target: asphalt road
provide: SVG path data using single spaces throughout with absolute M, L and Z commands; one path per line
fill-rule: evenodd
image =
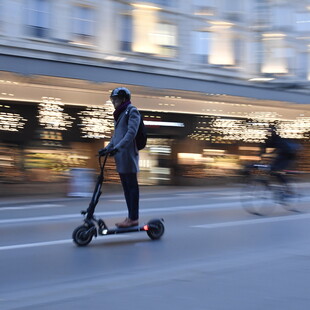
M 240 204 L 238 187 L 224 190 L 168 191 L 142 194 L 140 224 L 152 218 L 164 218 L 166 231 L 161 240 L 151 241 L 145 232 L 99 237 L 95 239 L 86 247 L 76 247 L 71 240 L 72 231 L 83 222 L 79 211 L 88 206 L 88 199 L 73 199 L 22 203 L 0 207 L 0 267 L 1 273 L 0 296 L 0 309 L 59 310 L 83 309 L 91 307 L 122 309 L 201 309 L 205 310 L 232 309 L 245 310 L 276 309 L 308 310 L 310 306 L 309 284 L 310 272 L 310 213 L 307 209 L 310 199 L 301 202 L 304 213 L 289 212 L 279 207 L 269 217 L 260 217 L 246 213 Z M 124 199 L 117 195 L 103 195 L 96 210 L 97 215 L 105 219 L 110 227 L 126 216 Z

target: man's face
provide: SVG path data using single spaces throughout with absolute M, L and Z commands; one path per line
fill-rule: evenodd
M 118 96 L 112 96 L 114 97 L 110 97 L 112 103 L 115 109 L 117 109 L 117 107 L 121 105 L 123 101 L 122 98 L 116 97 Z

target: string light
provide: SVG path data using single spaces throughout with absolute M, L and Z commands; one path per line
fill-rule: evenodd
M 91 138 L 96 139 L 109 138 L 111 137 L 111 133 L 113 129 L 113 107 L 111 103 L 107 102 L 104 106 L 88 107 L 83 111 L 77 114 L 80 116 L 81 124 L 77 125 L 81 127 L 82 135 L 83 138 Z
M 47 129 L 57 130 L 64 131 L 71 127 L 72 127 L 72 122 L 73 118 L 66 113 L 63 112 L 64 108 L 63 109 L 64 104 L 62 103 L 60 98 L 48 97 L 42 97 L 39 106 L 39 112 L 38 116 L 40 125 Z
M 10 112 L 11 107 L 9 106 L 0 105 L 0 110 L 1 108 L 0 115 L 0 130 L 5 131 L 17 132 L 22 129 L 24 128 L 25 122 L 28 121 L 21 116 L 21 115 L 16 113 Z
M 193 133 L 189 135 L 189 138 L 200 141 L 208 141 L 214 143 L 233 143 L 233 141 L 241 141 L 249 143 L 262 143 L 267 139 L 268 129 L 270 125 L 276 123 L 277 131 L 281 137 L 293 139 L 305 139 L 307 134 L 309 135 L 310 131 L 310 117 L 299 117 L 292 121 L 286 120 L 278 120 L 280 116 L 276 113 L 270 112 L 254 112 L 247 115 L 252 118 L 244 119 L 237 119 L 216 117 L 210 118 L 201 117 L 197 124 Z
M 308 133 L 309 135 L 310 130 L 310 118 L 308 117 L 299 117 L 295 119 L 297 120 L 292 121 L 288 121 L 280 122 L 277 127 L 277 130 L 281 136 L 285 138 L 296 139 L 304 139 Z

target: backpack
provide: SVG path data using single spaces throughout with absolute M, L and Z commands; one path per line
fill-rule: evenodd
M 299 152 L 302 148 L 300 144 L 293 142 L 289 140 L 285 139 L 284 143 L 284 147 L 283 148 L 286 153 L 291 154 L 295 154 Z
M 138 130 L 135 138 L 137 149 L 140 150 L 144 149 L 146 145 L 147 141 L 147 133 L 145 125 L 143 121 L 143 117 L 141 115 L 139 111 L 138 112 L 140 116 L 140 122 Z M 129 109 L 128 117 L 129 119 L 129 115 L 130 111 Z

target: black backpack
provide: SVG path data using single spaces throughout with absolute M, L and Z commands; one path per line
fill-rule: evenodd
M 144 149 L 147 143 L 147 133 L 146 128 L 143 121 L 143 118 L 139 111 L 138 112 L 140 115 L 140 122 L 139 126 L 135 139 L 138 150 L 140 150 Z M 129 109 L 128 117 L 129 119 L 129 115 L 130 111 Z
M 302 148 L 300 144 L 294 142 L 287 139 L 283 139 L 283 143 L 282 150 L 286 152 L 284 153 L 291 154 L 295 154 L 299 152 Z

